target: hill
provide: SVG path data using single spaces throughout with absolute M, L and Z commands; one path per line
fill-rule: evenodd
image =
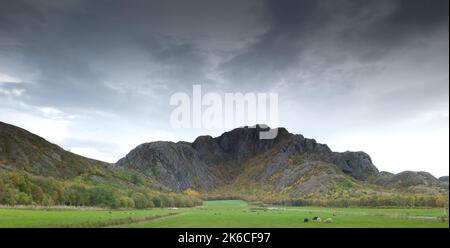
M 163 204 L 176 206 L 198 204 L 199 201 L 188 196 L 172 194 L 141 174 L 130 169 L 124 169 L 116 167 L 112 164 L 84 157 L 67 151 L 56 145 L 49 142 L 44 139 L 25 130 L 5 123 L 0 122 L 0 203 L 11 205 L 20 204 L 59 205 L 123 207 L 144 207 Z

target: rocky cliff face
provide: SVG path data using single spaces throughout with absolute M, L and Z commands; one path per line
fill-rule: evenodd
M 276 139 L 266 140 L 259 139 L 259 131 L 263 130 L 258 126 L 256 128 L 252 127 L 237 128 L 218 137 L 204 136 L 199 137 L 192 143 L 181 142 L 177 143 L 165 142 L 157 142 L 144 144 L 135 148 L 124 158 L 117 162 L 117 166 L 135 169 L 160 182 L 165 186 L 177 191 L 193 188 L 201 190 L 208 190 L 225 185 L 231 185 L 244 178 L 248 183 L 252 182 L 264 185 L 270 185 L 275 189 L 297 182 L 305 172 L 297 168 L 307 168 L 312 171 L 319 164 L 326 164 L 340 173 L 361 181 L 366 181 L 371 177 L 378 176 L 378 171 L 367 154 L 360 152 L 353 152 L 337 153 L 330 150 L 327 145 L 321 144 L 312 139 L 307 139 L 300 135 L 291 134 L 285 128 L 279 128 Z
M 170 142 L 153 142 L 139 145 L 123 158 L 116 163 L 117 166 L 133 169 L 142 173 L 154 181 L 159 182 L 164 186 L 171 189 L 180 191 L 189 188 L 195 188 L 210 189 L 213 185 L 217 176 L 215 172 L 201 159 L 198 152 L 193 148 L 191 144 L 183 142 L 176 143 Z

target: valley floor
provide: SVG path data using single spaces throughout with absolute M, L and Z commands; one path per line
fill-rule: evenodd
M 382 209 L 348 208 L 293 207 L 270 207 L 266 208 L 256 207 L 241 201 L 229 200 L 231 201 L 205 201 L 203 207 L 175 209 L 122 210 L 96 210 L 16 209 L 0 209 L 0 227 L 123 227 L 127 228 L 150 227 L 261 227 L 305 227 L 309 228 L 332 227 L 352 227 L 363 228 L 367 227 L 384 228 L 403 228 L 432 227 L 449 228 L 449 221 L 441 221 L 439 217 L 445 214 L 443 209 Z M 313 216 L 318 216 L 323 220 L 327 218 L 332 218 L 332 223 L 316 222 L 312 221 Z M 304 223 L 304 218 L 309 218 L 310 222 Z

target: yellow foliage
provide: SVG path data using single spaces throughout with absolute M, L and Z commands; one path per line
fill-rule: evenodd
M 187 189 L 183 192 L 187 195 L 192 196 L 198 196 L 199 194 L 200 193 L 195 190 L 191 188 L 189 188 Z

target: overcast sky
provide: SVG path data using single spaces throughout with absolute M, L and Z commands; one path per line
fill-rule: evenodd
M 334 151 L 361 150 L 369 153 L 378 169 L 393 172 L 408 170 L 426 170 L 437 176 L 448 175 L 449 166 L 449 0 L 300 0 L 273 0 L 115 1 L 90 0 L 48 1 L 1 0 L 0 5 L 0 120 L 22 127 L 76 153 L 113 163 L 140 143 L 160 140 L 191 141 L 201 134 L 219 135 L 226 129 L 172 129 L 169 123 L 169 116 L 174 107 L 169 105 L 170 96 L 176 92 L 191 92 L 193 84 L 202 84 L 204 91 L 219 92 L 277 92 L 279 96 L 279 124 L 293 133 L 298 133 L 329 145 Z

